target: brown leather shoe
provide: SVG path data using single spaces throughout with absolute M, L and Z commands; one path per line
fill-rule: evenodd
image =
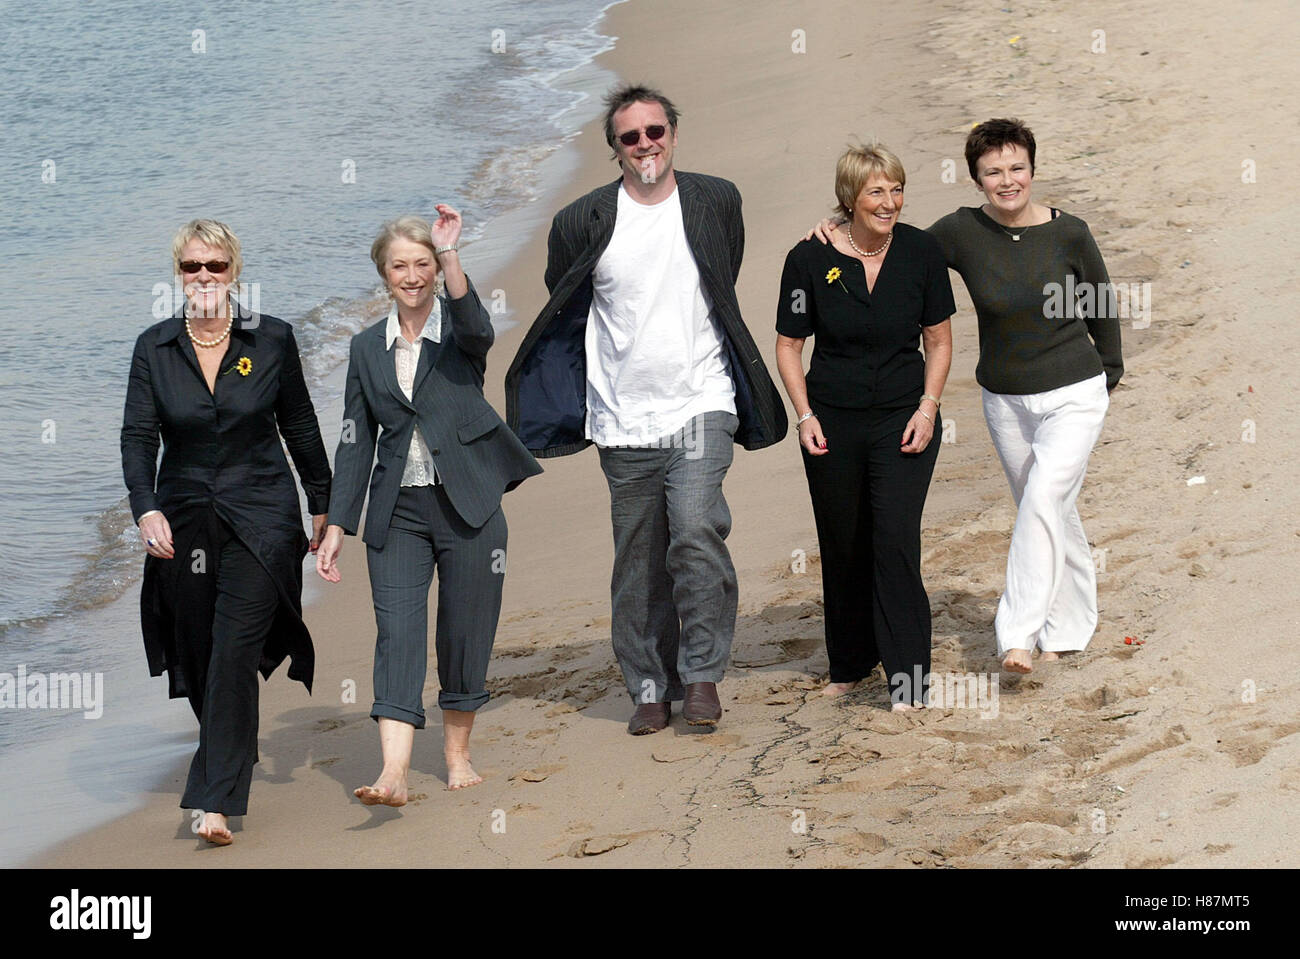
M 687 723 L 691 725 L 700 725 L 715 726 L 723 714 L 717 692 L 716 684 L 711 682 L 700 682 L 686 685 L 682 714 Z
M 657 703 L 652 702 L 638 704 L 628 724 L 628 732 L 633 735 L 642 735 L 655 733 L 662 730 L 668 726 L 671 713 L 671 704 L 667 702 Z

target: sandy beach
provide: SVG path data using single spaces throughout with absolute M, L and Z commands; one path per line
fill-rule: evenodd
M 361 807 L 350 791 L 379 772 L 378 733 L 368 715 L 374 630 L 363 543 L 349 537 L 342 555 L 343 580 L 305 610 L 318 652 L 313 696 L 278 672 L 262 688 L 260 755 L 247 818 L 234 820 L 235 845 L 218 851 L 195 838 L 179 801 L 186 763 L 135 812 L 38 857 L 30 864 L 61 867 L 500 866 L 1294 867 L 1300 864 L 1300 668 L 1293 583 L 1300 566 L 1300 487 L 1293 478 L 1300 403 L 1279 369 L 1300 336 L 1291 322 L 1295 294 L 1285 285 L 1299 246 L 1283 226 L 1299 204 L 1288 169 L 1300 143 L 1293 113 L 1300 31 L 1285 0 L 1261 0 L 1234 14 L 1207 0 L 1152 5 L 949 2 L 900 5 L 885 21 L 844 0 L 726 4 L 633 0 L 610 9 L 603 26 L 618 44 L 598 62 L 625 79 L 659 85 L 681 106 L 677 167 L 731 178 L 744 196 L 747 247 L 737 295 L 772 373 L 775 306 L 784 254 L 831 205 L 834 161 L 849 139 L 878 137 L 901 157 L 909 173 L 904 221 L 923 228 L 956 207 L 978 205 L 960 150 L 972 122 L 1008 114 L 1028 121 L 1039 140 L 1035 198 L 1087 220 L 1115 281 L 1144 293 L 1123 328 L 1126 375 L 1115 393 L 1078 507 L 1098 557 L 1101 624 L 1087 652 L 1021 677 L 999 674 L 992 627 L 1015 510 L 981 415 L 974 311 L 956 275 L 955 356 L 942 407 L 953 432 L 941 449 L 924 521 L 923 568 L 934 614 L 934 672 L 998 677 L 995 702 L 891 715 L 883 676 L 835 702 L 819 696 L 827 674 L 816 536 L 796 440 L 737 457 L 724 489 L 735 521 L 729 544 L 740 579 L 740 612 L 719 729 L 709 736 L 680 722 L 654 736 L 627 736 L 628 701 L 609 643 L 610 530 L 607 489 L 594 452 L 543 461 L 546 472 L 505 497 L 511 544 L 500 631 L 472 747 L 483 785 L 449 793 L 438 721 L 416 736 L 410 803 L 402 809 Z M 471 246 L 464 265 L 480 290 L 502 290 L 521 324 L 500 337 L 489 359 L 487 398 L 503 413 L 502 379 L 524 330 L 544 303 L 545 228 L 554 209 L 618 174 L 596 123 L 574 141 L 579 171 L 562 189 L 496 224 L 521 240 L 517 259 L 487 277 L 476 274 Z M 331 453 L 341 411 L 317 407 Z M 425 706 L 436 702 L 436 671 L 430 666 Z

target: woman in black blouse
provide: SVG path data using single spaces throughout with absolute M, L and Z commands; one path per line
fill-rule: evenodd
M 330 471 L 291 326 L 274 317 L 246 312 L 228 294 L 242 267 L 239 241 L 224 223 L 200 219 L 183 226 L 173 241 L 174 269 L 184 282 L 185 305 L 176 315 L 146 329 L 135 342 L 121 437 L 123 470 L 132 508 L 147 554 L 141 598 L 143 632 L 151 675 L 168 671 L 170 696 L 187 697 L 200 723 L 199 742 L 180 806 L 204 812 L 197 833 L 218 846 L 232 842 L 227 817 L 245 815 L 253 765 L 257 761 L 258 669 L 267 677 L 286 656 L 290 658 L 289 676 L 311 686 L 314 658 L 311 638 L 301 619 L 302 560 L 308 551 L 298 492 L 281 444 L 282 436 L 299 474 L 313 518 L 312 551 L 321 542 L 330 492 Z M 156 468 L 160 436 L 164 450 Z
M 999 601 L 994 627 L 1004 670 L 1030 673 L 1036 649 L 1045 663 L 1087 647 L 1098 623 L 1097 583 L 1091 550 L 1076 506 L 1091 452 L 1102 429 L 1110 397 L 1124 373 L 1118 303 L 1100 251 L 1085 221 L 1033 200 L 1036 141 L 1029 127 L 1015 118 L 993 118 L 971 129 L 963 149 L 971 177 L 987 202 L 981 207 L 963 207 L 935 222 L 927 232 L 937 240 L 949 266 L 963 277 L 978 317 L 980 355 L 976 370 L 986 421 L 1018 509 L 1006 565 L 1006 587 Z M 810 234 L 825 242 L 837 233 L 843 218 L 822 221 Z
M 898 158 L 881 146 L 846 150 L 837 163 L 835 190 L 840 212 L 851 224 L 828 245 L 805 239 L 787 254 L 777 321 L 777 366 L 794 408 L 820 545 L 830 682 L 823 694 L 834 697 L 850 691 L 881 662 L 889 679 L 895 711 L 925 703 L 930 661 L 930 607 L 920 574 L 920 519 L 939 448 L 939 401 L 952 357 L 950 318 L 955 308 L 945 262 L 937 242 L 922 231 L 898 222 L 906 176 Z M 805 378 L 801 351 L 808 336 L 815 338 L 810 370 Z

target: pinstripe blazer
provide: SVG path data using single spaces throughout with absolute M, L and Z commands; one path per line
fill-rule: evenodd
M 592 297 L 592 272 L 614 233 L 619 184 L 620 179 L 590 192 L 555 215 L 549 237 L 545 282 L 552 295 L 523 340 L 505 379 L 507 422 L 529 450 L 541 457 L 567 455 L 584 449 L 592 442 L 585 438 L 586 400 L 585 330 Z M 675 171 L 686 237 L 723 339 L 733 380 L 739 427 L 734 439 L 751 451 L 779 442 L 788 427 L 784 405 L 740 313 L 734 286 L 743 257 L 744 233 L 740 194 L 732 182 L 712 176 Z
M 423 341 L 409 401 L 398 383 L 394 358 L 385 341 L 386 317 L 352 337 L 345 393 L 343 429 L 335 458 L 335 475 L 329 506 L 329 521 L 355 536 L 368 488 L 369 498 L 363 541 L 379 549 L 384 545 L 411 442 L 411 432 L 417 422 L 451 504 L 469 527 L 479 529 L 499 507 L 502 494 L 543 469 L 501 421 L 482 393 L 487 354 L 495 339 L 490 319 L 471 283 L 467 294 L 459 299 L 442 299 L 441 343 Z

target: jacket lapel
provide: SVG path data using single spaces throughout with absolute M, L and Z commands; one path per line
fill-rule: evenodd
M 440 350 L 441 344 L 424 339 L 421 345 L 419 358 L 413 382 L 412 397 L 416 396 L 419 392 L 432 367 L 435 358 L 434 353 Z
M 371 349 L 376 361 L 379 365 L 384 383 L 394 399 L 408 409 L 414 410 L 414 406 L 407 398 L 398 381 L 395 368 L 396 360 L 395 353 L 396 345 L 391 349 L 386 347 L 385 323 L 381 322 L 373 327 L 375 334 L 372 340 L 373 345 Z
M 696 184 L 689 174 L 677 172 L 676 177 L 687 242 L 700 272 L 712 278 L 713 265 L 708 256 L 710 245 L 708 241 L 708 218 L 712 217 L 711 211 L 700 204 Z
M 604 225 L 612 234 L 612 227 L 616 218 L 618 193 L 622 180 L 620 178 L 599 191 L 596 197 L 592 216 Z

